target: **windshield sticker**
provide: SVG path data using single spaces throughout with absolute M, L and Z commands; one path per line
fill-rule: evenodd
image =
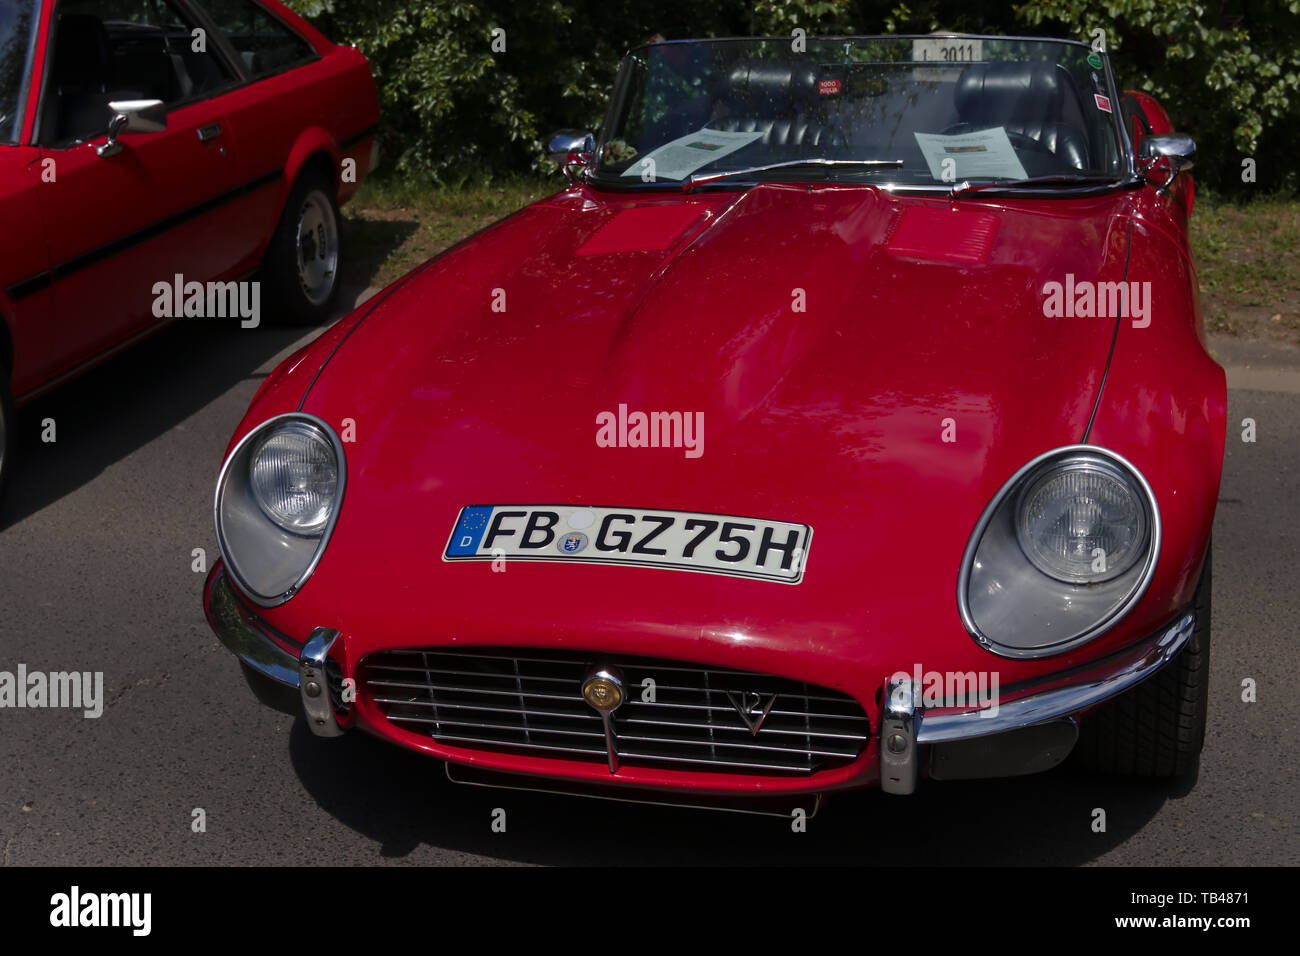
M 841 87 L 841 81 L 838 79 L 827 79 L 819 81 L 819 95 L 836 95 L 840 93 Z
M 1026 179 L 1026 173 L 1015 152 L 1003 126 L 982 131 L 952 135 L 914 133 L 933 178 L 938 181 L 951 181 L 954 176 L 959 179 L 974 178 L 1003 178 Z M 951 164 L 945 164 L 945 160 L 951 160 Z
M 1110 114 L 1112 111 L 1111 104 L 1109 98 L 1100 94 L 1094 94 L 1095 103 L 1099 109 Z
M 1102 69 L 1103 63 L 1101 57 L 1095 53 L 1090 53 L 1087 57 L 1088 64 L 1098 70 Z
M 654 150 L 623 173 L 624 178 L 641 176 L 643 165 L 650 160 L 657 179 L 683 179 L 705 165 L 715 162 L 761 138 L 763 132 L 731 132 L 711 129 L 706 127 L 696 132 L 669 142 Z

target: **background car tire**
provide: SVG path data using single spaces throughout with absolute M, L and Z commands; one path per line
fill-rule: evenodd
M 15 408 L 9 386 L 10 373 L 4 365 L 0 363 L 0 509 L 2 509 L 9 476 L 13 469 L 13 460 L 17 442 L 17 436 L 15 422 Z
M 341 220 L 331 180 L 324 172 L 305 171 L 295 183 L 262 263 L 262 279 L 268 303 L 276 320 L 296 324 L 316 324 L 326 319 L 332 312 L 338 295 L 342 263 Z
M 1192 637 L 1176 658 L 1147 680 L 1097 710 L 1082 722 L 1076 754 L 1083 768 L 1096 772 L 1154 778 L 1186 777 L 1196 774 L 1205 733 L 1208 699 L 1211 626 L 1212 549 L 1207 551 L 1204 568 L 1194 598 L 1195 627 Z

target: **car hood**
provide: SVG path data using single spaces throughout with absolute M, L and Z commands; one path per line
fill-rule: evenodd
M 620 644 L 630 630 L 680 641 L 681 657 L 728 659 L 722 648 L 741 640 L 755 653 L 799 647 L 911 665 L 908 646 L 944 647 L 954 660 L 986 658 L 961 627 L 955 596 L 960 558 L 977 518 L 998 487 L 1030 457 L 1083 438 L 1107 363 L 1115 319 L 1045 317 L 1043 288 L 1048 282 L 1117 281 L 1124 277 L 1128 227 L 1123 195 L 1071 200 L 972 201 L 907 197 L 862 187 L 762 185 L 743 192 L 647 199 L 574 190 L 529 207 L 413 274 L 379 301 L 329 359 L 303 405 L 345 433 L 349 483 L 334 538 L 303 596 L 350 594 L 342 613 L 369 648 L 449 639 Z M 710 512 L 805 523 L 815 530 L 802 583 L 793 585 L 667 570 L 576 564 L 520 564 L 494 574 L 485 563 L 448 564 L 439 558 L 461 507 L 488 504 L 583 504 Z M 596 416 L 626 410 L 702 413 L 703 449 L 600 447 Z

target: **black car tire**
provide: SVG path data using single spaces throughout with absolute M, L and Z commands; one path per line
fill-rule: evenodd
M 303 173 L 295 183 L 262 263 L 261 273 L 266 301 L 272 310 L 271 316 L 278 321 L 302 325 L 318 324 L 332 313 L 339 290 L 342 263 L 341 220 L 331 179 L 321 171 L 312 169 Z
M 1083 721 L 1075 754 L 1084 768 L 1094 772 L 1152 778 L 1192 777 L 1198 770 L 1207 721 L 1211 627 L 1212 549 L 1207 551 L 1203 570 L 1194 598 L 1193 610 L 1196 620 L 1192 637 L 1176 657 L 1148 679 L 1104 705 Z
M 13 469 L 13 462 L 16 445 L 15 408 L 9 384 L 10 374 L 7 368 L 0 362 L 0 507 L 2 507 L 9 477 Z

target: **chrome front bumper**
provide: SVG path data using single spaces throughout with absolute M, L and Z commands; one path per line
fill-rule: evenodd
M 208 582 L 205 597 L 205 610 L 211 627 L 223 644 L 239 659 L 250 686 L 261 701 L 276 709 L 294 716 L 305 715 L 312 731 L 319 736 L 332 737 L 343 733 L 330 700 L 325 664 L 330 647 L 339 635 L 337 631 L 322 627 L 312 630 L 306 643 L 300 646 L 285 635 L 272 636 L 265 625 L 246 608 L 235 594 L 224 569 L 218 566 Z M 286 646 L 298 649 L 297 657 L 286 651 Z
M 1076 734 L 1071 717 L 1123 693 L 1164 666 L 1184 647 L 1194 631 L 1195 616 L 1188 612 L 1148 639 L 1100 660 L 1001 690 L 995 713 L 975 706 L 926 708 L 919 705 L 919 692 L 910 679 L 886 683 L 879 735 L 881 789 L 891 793 L 912 794 L 920 774 L 924 748 L 943 747 L 997 735 L 1031 731 L 1027 749 L 1041 755 L 1037 765 L 1031 759 L 1023 773 L 1047 768 L 1067 756 Z M 266 627 L 236 596 L 222 567 L 216 569 L 208 582 L 205 605 L 209 622 L 222 643 L 239 658 L 251 686 L 264 703 L 293 715 L 305 714 L 314 734 L 336 737 L 342 730 L 330 702 L 324 679 L 325 657 L 338 632 L 317 627 L 302 646 L 283 635 L 271 636 Z M 1068 723 L 1068 733 L 1051 734 L 1052 725 Z M 286 647 L 298 649 L 296 657 Z
M 975 706 L 924 708 L 918 705 L 919 690 L 911 679 L 894 680 L 885 685 L 879 747 L 881 758 L 881 788 L 887 792 L 905 794 L 914 792 L 922 760 L 921 747 L 952 744 L 1044 726 L 1062 721 L 1113 698 L 1155 673 L 1184 647 L 1195 629 L 1195 616 L 1189 611 L 1152 637 L 1108 657 L 1036 680 L 1015 685 L 1000 694 L 995 709 L 982 710 Z M 1060 758 L 1064 759 L 1073 743 L 1073 730 Z

